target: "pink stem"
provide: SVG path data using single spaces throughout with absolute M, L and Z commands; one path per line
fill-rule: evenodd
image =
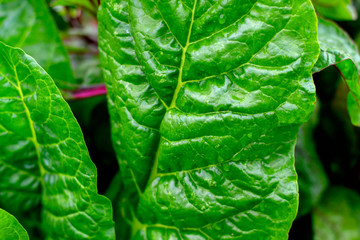
M 81 89 L 77 90 L 71 93 L 71 99 L 74 100 L 79 100 L 94 97 L 98 96 L 105 95 L 107 94 L 107 90 L 104 84 L 96 87 Z

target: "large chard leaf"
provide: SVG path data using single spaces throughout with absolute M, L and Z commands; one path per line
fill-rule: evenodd
M 0 210 L 0 233 L 1 239 L 6 240 L 27 240 L 29 239 L 28 235 L 26 231 L 20 224 L 15 217 L 5 211 L 1 209 Z
M 27 212 L 35 211 L 41 207 L 43 230 L 49 239 L 113 239 L 114 235 L 110 201 L 104 197 L 97 194 L 96 177 L 97 177 L 95 165 L 91 161 L 80 128 L 66 103 L 50 77 L 32 58 L 19 49 L 0 44 L 0 109 L 0 206 L 22 217 Z
M 348 104 L 348 110 L 352 123 L 357 126 L 360 126 L 360 90 L 359 73 L 358 69 L 360 66 L 360 57 L 358 49 L 356 45 L 345 32 L 334 23 L 330 21 L 319 18 L 318 29 L 321 52 L 318 60 L 314 67 L 313 72 L 318 72 L 329 66 L 334 65 L 339 71 L 349 90 L 347 102 Z
M 69 60 L 65 49 L 62 43 L 55 23 L 44 1 L 45 0 L 2 0 L 0 3 L 0 41 L 12 46 L 21 48 L 36 59 L 36 60 L 49 74 L 54 80 L 58 87 L 65 89 L 73 88 L 74 79 Z
M 338 187 L 333 187 L 327 191 L 319 205 L 315 209 L 313 215 L 314 240 L 318 240 L 356 240 L 360 239 L 360 197 L 358 193 L 344 187 L 336 186 Z
M 316 17 L 310 1 L 304 0 L 253 1 L 243 0 L 212 1 L 190 0 L 131 0 L 127 1 L 110 0 L 103 1 L 99 12 L 100 52 L 109 94 L 108 99 L 113 125 L 113 139 L 119 160 L 125 193 L 121 198 L 124 214 L 133 227 L 132 239 L 287 239 L 287 233 L 296 214 L 298 200 L 296 175 L 294 167 L 294 145 L 300 124 L 305 122 L 313 109 L 315 99 L 311 71 L 319 51 L 317 40 Z
M 312 0 L 316 11 L 325 17 L 336 20 L 355 20 L 357 17 L 357 12 L 355 7 L 352 2 L 352 0 Z

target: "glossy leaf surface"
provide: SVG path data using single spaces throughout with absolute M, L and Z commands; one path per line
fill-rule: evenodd
M 324 195 L 323 199 L 314 211 L 313 216 L 314 239 L 317 240 L 356 240 L 360 239 L 360 197 L 358 193 L 344 187 L 333 187 Z
M 0 210 L 0 235 L 2 240 L 27 240 L 29 239 L 28 235 L 26 231 L 20 224 L 16 219 L 15 217 L 5 211 L 1 209 Z
M 315 8 L 318 13 L 327 18 L 333 19 L 336 20 L 355 20 L 357 17 L 357 11 L 351 0 L 312 0 Z
M 171 0 L 160 1 L 136 0 L 122 1 L 103 1 L 99 11 L 100 31 L 100 52 L 109 94 L 109 104 L 113 125 L 113 141 L 118 155 L 125 192 L 122 202 L 124 213 L 133 227 L 132 239 L 287 239 L 287 233 L 296 214 L 298 197 L 296 175 L 294 167 L 294 146 L 299 126 L 308 119 L 315 101 L 311 70 L 317 58 L 319 49 L 317 42 L 316 17 L 310 1 L 302 0 L 258 1 L 236 0 L 231 1 Z
M 296 171 L 298 176 L 300 200 L 299 201 L 298 217 L 304 215 L 310 212 L 313 207 L 321 200 L 322 195 L 328 186 L 328 179 L 325 172 L 316 150 L 316 143 L 314 139 L 314 129 L 318 124 L 319 106 L 319 102 L 317 102 L 317 107 L 308 122 L 302 125 L 298 134 L 296 148 L 295 147 Z
M 49 75 L 28 55 L 18 48 L 12 48 L 0 43 L 0 89 L 0 206 L 19 216 L 26 212 L 35 211 L 41 207 L 42 215 L 42 229 L 48 239 L 114 239 L 111 205 L 110 201 L 104 197 L 97 194 L 96 180 L 97 176 L 95 165 L 91 161 L 80 128 L 67 104 L 62 97 Z
M 319 40 L 321 51 L 319 58 L 312 72 L 317 72 L 329 66 L 334 65 L 339 71 L 349 90 L 347 102 L 348 102 L 348 110 L 352 123 L 357 126 L 360 126 L 360 94 L 359 73 L 358 69 L 360 65 L 360 57 L 358 49 L 356 45 L 345 32 L 334 23 L 330 21 L 319 18 L 318 28 L 319 34 Z
M 2 0 L 0 3 L 0 41 L 12 46 L 21 48 L 36 59 L 36 60 L 49 74 L 60 88 L 65 89 L 73 88 L 74 79 L 69 60 L 65 49 L 62 43 L 55 23 L 44 1 L 45 0 Z

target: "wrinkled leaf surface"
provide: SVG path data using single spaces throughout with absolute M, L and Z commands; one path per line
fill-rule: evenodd
M 300 123 L 306 122 L 313 108 L 315 100 L 311 70 L 317 58 L 319 47 L 317 43 L 316 17 L 310 1 L 303 0 L 289 1 L 246 0 L 214 1 L 190 0 L 138 0 L 120 1 L 103 1 L 99 14 L 100 28 L 100 52 L 109 94 L 108 99 L 113 125 L 113 139 L 120 165 L 125 194 L 121 200 L 124 214 L 133 227 L 132 239 L 285 239 L 297 211 L 297 179 L 294 167 L 294 147 Z
M 36 63 L 34 59 L 19 49 L 0 44 L 0 109 L 0 206 L 21 217 L 27 212 L 36 211 L 41 207 L 42 215 L 42 228 L 48 239 L 113 239 L 114 235 L 113 228 L 111 204 L 109 200 L 97 194 L 96 180 L 97 176 L 95 165 L 91 161 L 80 128 L 67 104 L 62 97 L 49 75 Z

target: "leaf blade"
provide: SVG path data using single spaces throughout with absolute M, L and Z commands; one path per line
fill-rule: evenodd
M 0 236 L 5 240 L 27 240 L 29 239 L 28 235 L 26 231 L 20 224 L 16 219 L 15 217 L 5 211 L 1 209 L 0 210 Z
M 266 1 L 256 1 L 199 2 L 198 6 L 195 1 L 139 1 L 131 0 L 128 7 L 126 2 L 107 1 L 103 3 L 99 12 L 100 52 L 109 94 L 110 111 L 113 121 L 113 139 L 128 200 L 136 210 L 124 216 L 133 221 L 133 239 L 185 238 L 218 239 L 241 236 L 246 239 L 270 238 L 285 239 L 292 220 L 296 215 L 297 199 L 293 152 L 294 142 L 299 125 L 309 116 L 314 104 L 314 87 L 311 81 L 310 71 L 318 53 L 314 12 L 309 1 L 278 2 L 276 7 L 269 7 Z M 278 78 L 284 82 L 291 78 L 297 80 L 287 82 L 288 95 L 282 92 L 275 96 L 273 91 L 264 87 L 257 92 L 251 80 L 260 79 L 263 84 Z M 260 24 L 258 29 L 252 30 L 251 35 L 264 37 L 253 41 L 249 40 L 245 21 L 257 21 L 276 26 L 273 31 Z M 298 71 L 300 75 L 294 76 L 292 71 L 286 72 L 287 64 L 291 64 L 299 59 Z M 284 212 L 274 206 L 276 195 L 281 195 L 286 206 Z M 266 14 L 279 16 L 276 23 L 267 18 L 262 20 L 260 12 L 266 13 L 264 9 L 274 11 Z M 267 180 L 260 180 L 261 176 L 266 179 L 277 179 L 280 191 Z M 280 74 L 271 80 L 267 78 L 273 74 L 272 69 L 279 69 Z M 281 44 L 290 46 L 291 51 L 287 53 L 280 48 Z M 312 32 L 312 37 L 303 32 L 305 25 Z M 287 98 L 272 109 L 278 98 Z M 269 148 L 261 146 L 260 142 L 271 144 Z M 298 92 L 291 84 L 302 86 Z M 221 4 L 227 6 L 223 13 Z M 262 161 L 268 155 L 269 161 Z M 274 168 L 279 175 L 273 175 Z M 245 185 L 251 181 L 254 186 Z M 263 171 L 257 175 L 256 169 Z M 240 159 L 252 159 L 247 162 Z M 263 29 L 267 34 L 260 34 Z M 276 157 L 277 153 L 284 157 Z
M 75 81 L 70 65 L 70 61 L 62 42 L 56 25 L 52 17 L 44 0 L 7 0 L 0 3 L 0 15 L 3 16 L 0 21 L 0 41 L 12 46 L 21 48 L 35 58 L 40 65 L 50 74 L 60 88 L 71 89 L 74 87 Z
M 0 203 L 4 208 L 12 210 L 20 216 L 25 212 L 39 208 L 40 202 L 42 209 L 42 229 L 49 239 L 65 238 L 78 239 L 114 239 L 111 203 L 104 197 L 97 194 L 96 179 L 97 175 L 95 166 L 91 161 L 80 128 L 65 101 L 49 75 L 29 56 L 19 49 L 10 47 L 0 43 L 0 57 L 2 64 L 0 68 L 0 80 L 5 88 L 2 92 L 0 113 L 1 134 L 0 138 L 2 155 L 0 159 L 1 182 L 0 191 L 2 196 Z

